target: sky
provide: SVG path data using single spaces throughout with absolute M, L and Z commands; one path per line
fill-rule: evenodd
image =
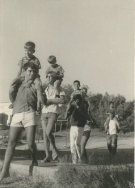
M 0 102 L 9 102 L 8 92 L 11 81 L 16 77 L 18 68 L 18 63 L 23 56 L 24 58 L 24 43 L 28 41 L 32 41 L 36 44 L 35 55 L 40 61 L 42 68 L 40 71 L 42 81 L 45 80 L 45 71 L 49 65 L 47 61 L 48 56 L 55 55 L 57 59 L 57 63 L 61 65 L 65 71 L 65 74 L 63 84 L 72 84 L 74 80 L 80 80 L 81 84 L 88 85 L 92 93 L 100 93 L 105 94 L 105 92 L 116 95 L 123 95 L 128 100 L 134 100 L 134 9 L 134 0 L 76 0 L 74 1 L 66 0 L 1 0 L 1 33 L 0 37 L 1 41 L 0 58 Z

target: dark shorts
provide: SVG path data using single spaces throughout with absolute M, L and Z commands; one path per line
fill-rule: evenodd
M 112 143 L 116 145 L 117 148 L 117 134 L 112 134 L 114 135 L 107 135 L 107 140 L 108 144 L 111 144 Z
M 84 131 L 83 134 L 83 136 L 90 137 L 90 135 L 91 131 Z

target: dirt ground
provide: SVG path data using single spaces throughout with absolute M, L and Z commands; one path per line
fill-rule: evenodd
M 87 149 L 104 149 L 108 148 L 106 146 L 106 140 L 107 140 L 106 136 L 102 137 L 97 137 L 98 136 L 94 137 L 90 137 L 86 146 Z M 118 149 L 133 149 L 134 147 L 134 137 L 118 137 Z M 55 137 L 56 143 L 56 145 L 58 149 L 70 148 L 69 147 L 69 135 L 66 136 L 68 137 L 61 135 L 63 136 L 58 135 Z M 40 140 L 39 143 L 37 141 L 37 146 L 38 150 L 44 150 L 44 144 L 42 140 Z M 24 150 L 28 148 L 27 145 L 28 144 L 23 144 L 25 145 L 17 146 L 16 149 Z

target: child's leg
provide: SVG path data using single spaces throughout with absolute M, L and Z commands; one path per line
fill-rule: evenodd
M 24 78 L 23 76 L 18 76 L 20 77 L 15 78 L 11 83 L 9 90 L 9 98 L 12 104 L 14 102 L 16 97 L 18 88 L 21 83 L 23 82 Z
M 117 142 L 117 135 L 115 134 L 116 135 L 112 135 L 112 154 L 115 155 L 116 154 Z
M 77 133 L 77 138 L 75 142 L 75 144 L 77 152 L 79 159 L 81 158 L 80 150 L 81 146 L 80 145 L 83 133 L 84 129 L 83 127 L 76 127 L 78 128 Z
M 110 135 L 107 135 L 107 146 L 110 153 L 112 152 L 112 146 L 111 148 L 112 140 Z

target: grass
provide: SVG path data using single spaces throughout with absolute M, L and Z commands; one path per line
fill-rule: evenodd
M 19 176 L 15 173 L 11 172 L 11 174 L 9 178 L 5 178 L 0 185 L 0 188 L 19 188 L 17 187 L 22 188 L 54 188 L 54 183 L 49 181 L 50 180 L 45 181 L 47 182 L 43 181 L 44 180 L 40 177 L 35 178 L 37 179 L 33 179 L 32 176 Z
M 129 167 L 123 170 L 124 169 L 112 171 L 111 168 L 108 170 L 107 171 L 105 167 L 101 168 L 100 168 L 96 171 L 91 171 L 91 170 L 87 168 L 83 168 L 82 166 L 78 167 L 74 165 L 70 165 L 68 166 L 62 165 L 64 166 L 59 166 L 59 169 L 56 175 L 57 179 L 59 185 L 61 185 L 61 188 L 71 188 L 69 187 L 76 188 L 133 188 L 134 172 L 133 168 Z
M 95 171 L 91 171 L 89 167 L 85 168 L 83 166 L 73 165 L 69 164 L 71 165 L 62 165 L 58 166 L 58 170 L 55 176 L 57 180 L 57 184 L 53 184 L 55 183 L 48 181 L 50 180 L 43 180 L 40 176 L 35 179 L 34 179 L 30 176 L 21 176 L 21 177 L 16 174 L 12 172 L 10 178 L 5 178 L 0 186 L 0 188 L 31 188 L 82 188 L 133 188 L 134 172 L 133 168 L 127 166 L 126 170 L 121 167 L 120 168 L 116 170 L 112 170 L 110 167 L 107 171 L 105 167 L 100 168 L 100 167 Z

